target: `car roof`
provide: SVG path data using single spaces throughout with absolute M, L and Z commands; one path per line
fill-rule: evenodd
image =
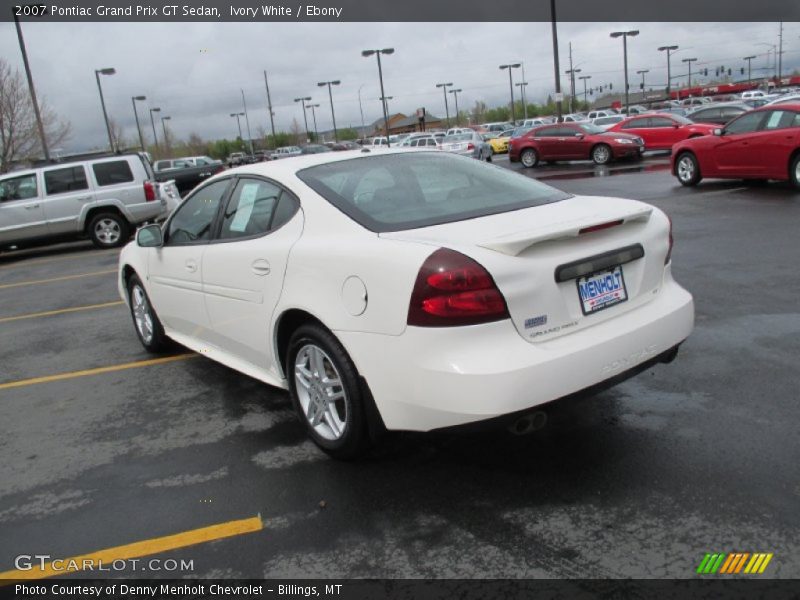
M 753 112 L 760 112 L 772 110 L 783 110 L 790 109 L 796 111 L 800 111 L 800 97 L 796 101 L 784 103 L 785 104 L 769 104 L 753 109 Z

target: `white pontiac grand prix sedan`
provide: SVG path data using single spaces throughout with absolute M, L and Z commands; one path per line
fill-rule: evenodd
M 312 439 L 327 452 L 342 459 L 358 455 L 385 429 L 426 431 L 502 417 L 514 424 L 543 404 L 597 384 L 624 378 L 651 364 L 671 361 L 694 325 L 693 299 L 671 276 L 672 223 L 660 209 L 634 200 L 569 195 L 512 171 L 451 154 L 424 150 L 367 149 L 298 157 L 226 170 L 195 189 L 163 225 L 145 226 L 119 256 L 119 288 L 132 313 L 136 331 L 147 351 L 163 351 L 171 340 L 273 386 L 287 389 Z

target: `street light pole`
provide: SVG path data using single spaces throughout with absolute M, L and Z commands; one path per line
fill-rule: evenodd
M 154 123 L 153 113 L 162 111 L 159 107 L 149 109 L 150 114 L 151 122 L 154 138 L 154 144 L 157 152 L 160 150 L 158 145 L 156 129 Z
M 629 92 L 628 75 L 627 52 L 627 38 L 637 36 L 640 32 L 637 30 L 632 30 L 628 31 L 622 31 L 612 32 L 610 35 L 611 38 L 623 37 L 624 68 L 625 99 L 626 116 L 630 116 L 629 107 Z
M 231 113 L 230 116 L 236 118 L 239 137 L 239 139 L 243 141 L 242 137 L 242 133 L 239 116 L 243 116 L 244 113 Z
M 37 122 L 37 126 L 44 156 L 47 161 L 50 162 L 50 155 L 39 107 L 29 63 L 25 44 L 19 19 L 14 11 L 14 20 L 27 80 L 35 117 Z
M 312 111 L 312 115 L 313 119 L 315 136 L 315 140 L 318 144 L 319 138 L 316 119 L 315 114 L 315 108 L 320 106 L 319 102 L 316 104 L 307 105 L 306 108 L 310 108 Z
M 688 64 L 688 79 L 687 88 L 691 89 L 691 73 L 692 75 L 691 66 L 692 62 L 698 61 L 697 60 L 697 58 L 685 58 L 681 61 Z M 691 95 L 691 92 L 688 93 Z
M 136 125 L 142 151 L 146 151 L 145 145 L 138 117 L 138 113 L 136 107 L 136 101 L 142 101 L 146 100 L 146 96 L 133 96 L 132 99 L 132 103 L 135 116 Z
M 458 104 L 458 93 L 462 92 L 462 89 L 453 89 L 448 92 L 454 95 L 455 109 L 456 126 L 460 125 L 459 113 Z
M 587 89 L 587 83 L 586 83 L 588 79 L 591 79 L 592 75 L 587 75 L 585 76 L 580 76 L 579 79 L 583 80 L 584 92 L 584 104 L 588 106 Z
M 570 88 L 571 92 L 569 104 L 570 111 L 574 112 L 573 102 L 575 95 L 575 73 L 581 72 L 581 69 L 572 68 L 564 72 L 570 76 Z M 571 54 L 570 59 L 571 61 Z
M 562 108 L 560 74 L 559 60 L 556 9 L 555 0 L 550 0 L 551 27 L 553 50 L 556 103 L 557 122 L 562 122 Z
M 99 76 L 100 74 L 107 75 L 112 75 L 116 73 L 115 68 L 105 68 L 103 69 L 95 69 L 95 74 L 101 102 L 102 109 L 107 130 L 110 147 L 113 153 L 115 151 L 115 147 L 111 132 L 110 126 L 105 104 Z
M 520 88 L 520 93 L 524 111 L 524 119 L 527 119 L 527 104 L 525 90 L 529 82 L 522 81 L 524 82 L 519 82 L 514 85 Z
M 743 60 L 747 61 L 748 69 L 748 78 L 747 80 L 749 84 L 751 81 L 751 61 L 757 57 L 753 54 L 752 56 L 748 56 L 743 58 Z
M 240 89 L 242 95 L 244 114 L 246 121 L 246 125 L 248 134 L 250 151 L 251 156 L 254 152 L 254 150 L 251 132 L 249 124 L 249 117 L 247 111 L 245 96 L 243 90 L 244 89 Z
M 447 86 L 453 86 L 452 82 L 449 83 L 437 83 L 436 86 L 438 88 L 442 88 L 445 104 L 447 124 L 447 128 L 450 129 L 449 110 L 447 98 Z
M 649 72 L 649 70 L 645 69 L 643 70 L 637 70 L 637 74 L 640 74 L 642 77 L 641 88 L 642 92 L 642 101 L 644 101 L 645 95 L 645 74 Z
M 164 145 L 168 152 L 170 147 L 169 140 L 165 124 L 165 121 L 171 119 L 171 116 L 167 116 L 165 117 L 161 117 L 162 127 L 163 132 L 164 136 Z
M 333 80 L 335 81 L 319 82 L 318 85 L 319 87 L 326 86 L 328 87 L 330 104 L 332 116 L 332 120 L 334 133 L 334 141 L 338 143 L 338 133 L 335 118 L 334 106 L 332 96 L 331 85 L 340 85 L 341 81 L 339 80 Z
M 309 138 L 309 131 L 306 111 L 305 102 L 309 101 L 313 98 L 309 97 L 303 97 L 301 98 L 295 98 L 294 101 L 296 102 L 300 102 L 303 109 L 304 122 L 305 126 L 306 138 L 307 142 Z
M 375 54 L 377 58 L 378 67 L 381 92 L 381 96 L 383 107 L 385 130 L 385 134 L 387 138 L 387 147 L 390 147 L 389 138 L 389 134 L 388 111 L 386 103 L 384 99 L 385 95 L 382 73 L 382 68 L 380 55 L 383 54 L 389 55 L 394 53 L 394 48 L 384 48 L 386 49 L 364 50 L 362 52 L 362 57 L 368 57 Z
M 362 84 L 358 90 L 358 95 L 359 105 L 361 120 L 361 127 L 362 131 L 360 133 L 359 138 L 363 137 L 365 127 L 363 109 L 361 98 L 361 89 L 365 86 Z
M 679 46 L 675 45 L 671 45 L 669 46 L 662 46 L 658 48 L 658 51 L 666 51 L 667 57 L 667 79 L 666 92 L 667 98 L 669 101 L 671 94 L 671 78 L 670 57 L 671 53 L 678 50 Z
M 512 69 L 521 67 L 521 63 L 514 63 L 512 64 L 507 64 L 498 66 L 500 70 L 508 70 L 509 77 L 509 81 L 511 100 L 511 121 L 514 125 L 515 119 L 514 98 L 513 87 Z
M 276 136 L 275 132 L 274 117 L 274 113 L 272 109 L 271 99 L 266 70 L 264 70 L 264 74 L 266 90 L 267 98 L 268 109 L 270 118 L 272 137 L 273 144 L 275 144 Z

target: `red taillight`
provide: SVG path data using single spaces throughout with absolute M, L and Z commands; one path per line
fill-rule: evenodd
M 144 192 L 146 201 L 155 201 L 156 199 L 155 187 L 151 181 L 145 181 L 143 184 Z
M 461 253 L 448 249 L 441 248 L 428 257 L 420 269 L 411 297 L 408 316 L 408 325 L 432 327 L 470 325 L 501 320 L 510 317 L 504 297 L 498 289 L 491 276 L 479 263 Z
M 579 229 L 579 234 L 584 234 L 598 231 L 614 227 L 623 224 L 624 220 L 620 219 L 620 220 L 613 221 L 583 228 Z
M 467 150 L 474 150 L 474 146 L 475 147 L 473 143 L 468 143 L 467 148 Z
M 673 234 L 673 229 L 672 222 L 671 218 L 667 215 L 669 223 L 668 251 L 665 258 L 665 265 L 668 264 L 671 259 L 671 255 L 674 243 Z

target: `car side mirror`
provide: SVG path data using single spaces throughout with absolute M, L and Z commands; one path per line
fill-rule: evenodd
M 680 124 L 678 123 L 673 123 L 673 128 L 677 129 L 678 128 L 680 127 Z
M 584 138 L 584 134 L 580 133 L 576 133 L 575 136 L 575 137 L 579 139 L 583 139 Z
M 151 224 L 139 229 L 136 234 L 136 242 L 139 247 L 159 247 L 163 246 L 163 233 L 160 225 L 155 224 Z
M 723 129 L 719 128 L 717 128 L 713 130 L 713 135 L 718 136 L 722 136 L 723 134 Z

